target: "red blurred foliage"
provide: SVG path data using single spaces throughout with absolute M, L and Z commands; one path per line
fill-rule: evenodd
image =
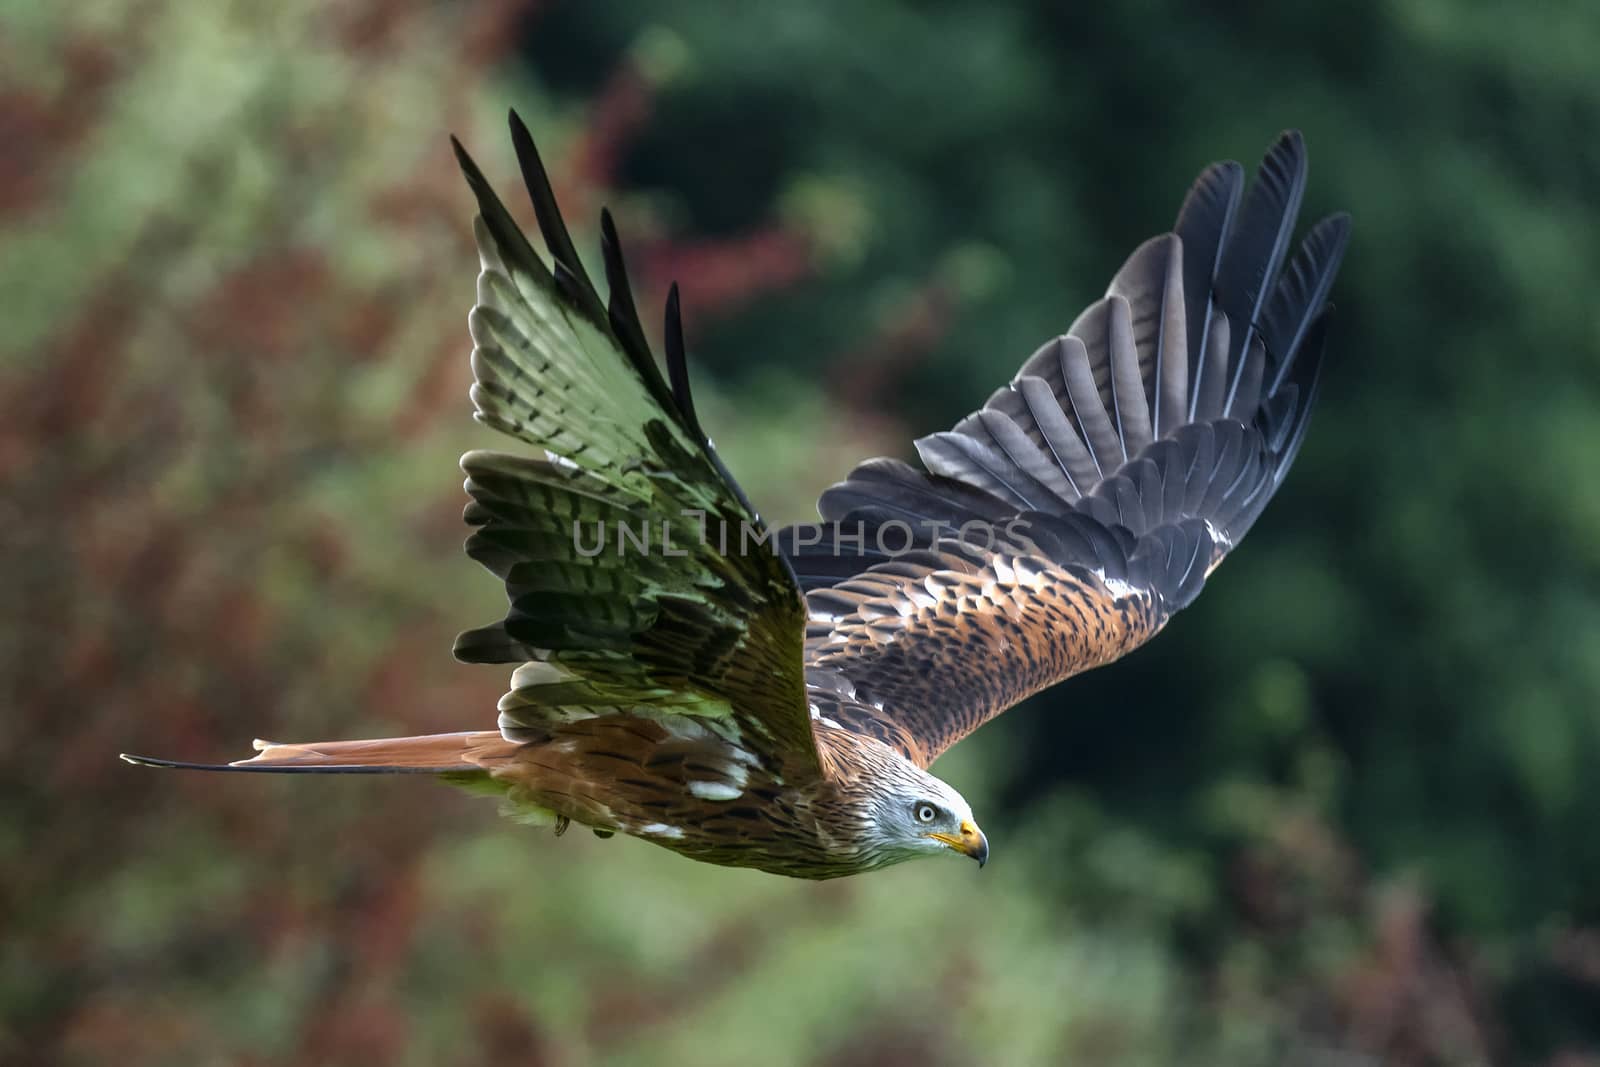
M 478 1061 L 488 1067 L 500 1067 L 505 1064 L 518 1064 L 527 1067 L 552 1067 L 561 1062 L 553 1043 L 542 1031 L 531 1016 L 512 998 L 502 995 L 489 995 L 481 999 L 475 1007 L 474 1018 L 481 1057 Z
M 51 97 L 23 87 L 0 84 L 0 143 L 9 147 L 0 156 L 0 221 L 28 214 L 47 203 L 53 173 L 92 127 L 131 42 L 124 41 L 117 45 L 101 37 L 84 34 L 68 38 L 60 48 L 59 60 L 64 76 L 62 89 Z
M 671 280 L 680 280 L 686 302 L 696 313 L 712 317 L 731 313 L 762 294 L 790 286 L 810 276 L 814 269 L 810 238 L 797 230 L 774 226 L 745 235 L 711 241 L 665 241 L 648 244 L 637 256 L 645 276 L 657 283 L 653 288 L 664 289 Z
M 241 324 L 249 324 L 248 342 L 251 355 L 275 361 L 303 352 L 301 311 L 335 290 L 333 276 L 324 256 L 318 249 L 292 247 L 272 251 L 252 259 L 219 279 L 209 293 L 187 314 L 190 342 L 198 352 L 226 353 L 241 340 Z
M 643 125 L 651 113 L 655 87 L 633 62 L 624 60 L 611 75 L 606 85 L 591 104 L 585 128 L 571 154 L 569 167 L 563 172 L 560 193 L 563 203 L 580 203 L 577 199 L 614 184 L 618 165 L 629 140 Z
M 95 424 L 102 417 L 113 380 L 105 371 L 123 358 L 123 351 L 136 310 L 133 290 L 125 277 L 115 277 L 89 298 L 78 318 L 66 324 L 60 335 L 45 347 L 45 356 L 36 378 L 11 378 L 5 382 L 3 410 L 17 414 L 18 420 L 5 420 L 12 433 L 32 444 L 64 438 L 76 427 Z
M 1469 969 L 1443 952 L 1427 928 L 1425 900 L 1413 888 L 1398 887 L 1376 899 L 1376 940 L 1345 977 L 1340 1005 L 1346 1017 L 1345 1027 L 1357 1046 L 1383 1054 L 1386 1063 L 1409 1064 L 1433 1063 L 1441 1049 L 1467 1054 L 1477 1062 L 1491 1062 L 1492 1041 L 1478 1021 L 1486 1016 Z

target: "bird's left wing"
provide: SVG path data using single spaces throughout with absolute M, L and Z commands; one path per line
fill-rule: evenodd
M 1145 641 L 1197 596 L 1208 574 L 1249 529 L 1284 476 L 1301 442 L 1318 380 L 1327 295 L 1348 238 L 1349 218 L 1335 215 L 1312 227 L 1292 260 L 1287 255 L 1305 180 L 1305 149 L 1292 131 L 1271 148 L 1247 196 L 1238 164 L 1214 164 L 1196 180 L 1173 230 L 1134 251 L 1103 297 L 1025 362 L 1013 380 L 953 429 L 916 442 L 925 471 L 895 460 L 869 460 L 818 502 L 825 525 L 785 529 L 779 537 L 809 595 L 807 659 L 814 715 L 886 741 L 925 767 L 950 745 L 1019 700 L 1080 671 L 1112 661 Z
M 601 237 L 610 299 L 603 304 L 575 252 L 531 137 L 513 112 L 511 134 L 551 263 L 545 265 L 459 142 L 456 156 L 480 205 L 475 230 L 482 266 L 470 326 L 474 342 L 472 398 L 480 421 L 532 447 L 517 454 L 476 450 L 465 455 L 469 554 L 505 581 L 510 606 L 503 621 L 460 635 L 454 652 L 462 661 L 519 663 L 500 706 L 501 731 L 513 739 L 533 738 L 561 723 L 602 715 L 691 716 L 754 752 L 815 768 L 819 764 L 804 695 L 802 652 L 805 611 L 797 582 L 698 424 L 688 386 L 675 288 L 668 301 L 665 332 L 669 382 L 659 372 L 635 311 L 614 226 L 603 213 Z

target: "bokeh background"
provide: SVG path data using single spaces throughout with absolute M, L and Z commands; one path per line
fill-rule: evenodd
M 1600 1052 L 1600 317 L 1592 290 L 1600 271 L 1600 11 L 1593 4 L 1360 0 L 1337 4 L 844 3 L 213 3 L 0 3 L 0 697 L 0 1062 L 19 1065 L 580 1064 L 1599 1064 Z M 646 307 L 681 281 L 705 420 L 767 516 L 792 521 L 854 460 L 951 424 L 1095 297 L 1134 244 L 1168 225 L 1191 176 L 1215 157 L 1253 161 L 1282 126 L 1303 127 L 1313 156 L 1307 214 L 1354 212 L 1322 405 L 1296 470 L 1243 549 L 1153 646 L 1011 713 L 938 767 L 975 802 L 996 850 L 991 866 L 924 863 L 824 886 L 699 866 L 637 841 L 531 831 L 496 818 L 492 806 L 421 781 L 231 778 L 146 772 L 115 762 L 120 749 L 206 760 L 242 756 L 252 736 L 296 739 L 464 729 L 487 723 L 503 673 L 452 662 L 451 637 L 498 611 L 498 584 L 460 554 L 458 453 L 496 442 L 468 418 L 465 312 L 474 291 L 469 198 L 447 149 L 455 131 L 507 191 L 515 178 L 502 118 L 514 104 L 536 129 L 584 249 L 602 202 L 617 212 Z

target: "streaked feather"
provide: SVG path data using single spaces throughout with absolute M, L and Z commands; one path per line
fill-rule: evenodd
M 1276 393 L 1292 370 L 1294 360 L 1290 356 L 1300 351 L 1312 323 L 1322 312 L 1348 243 L 1351 224 L 1349 215 L 1340 213 L 1319 221 L 1308 233 L 1299 250 L 1282 275 L 1265 310 L 1260 327 L 1273 368 L 1268 394 Z
M 1142 355 L 1136 345 L 1130 306 L 1122 296 L 1113 295 L 1107 298 L 1108 307 L 1106 344 L 1110 355 L 1111 378 L 1116 430 L 1122 449 L 1124 461 L 1147 446 L 1153 438 L 1149 403 L 1141 370 Z M 1154 360 L 1153 354 L 1148 366 L 1153 376 Z
M 1230 407 L 1247 364 L 1240 356 L 1247 351 L 1291 239 L 1305 187 L 1307 165 L 1303 141 L 1298 131 L 1285 131 L 1269 149 L 1248 192 L 1218 269 L 1215 283 L 1218 302 L 1233 324 L 1235 333 L 1229 356 L 1234 363 L 1224 406 Z
M 1216 308 L 1214 284 L 1243 190 L 1243 170 L 1237 162 L 1228 161 L 1208 166 L 1197 179 L 1181 206 L 1174 229 L 1182 244 L 1184 255 L 1183 266 L 1187 329 L 1188 382 L 1190 390 L 1197 390 L 1201 372 L 1200 363 L 1206 351 Z M 1190 419 L 1196 418 L 1192 402 L 1187 413 Z
M 926 467 L 934 473 L 961 481 L 1009 501 L 1021 509 L 1046 507 L 1056 496 L 1049 488 L 1015 462 L 998 447 L 978 440 L 969 433 L 947 431 L 919 438 L 914 444 Z M 985 438 L 990 436 L 983 427 Z
M 1196 370 L 1196 379 L 1190 384 L 1193 391 L 1191 399 L 1192 414 L 1190 421 L 1197 422 L 1212 420 L 1223 415 L 1229 353 L 1232 340 L 1232 324 L 1225 314 L 1218 313 L 1210 324 L 1206 338 L 1206 348 Z
M 1061 374 L 1074 420 L 1082 432 L 1101 478 L 1113 473 L 1124 459 L 1121 442 L 1106 410 L 1084 344 L 1077 336 L 1064 337 L 1059 351 Z
M 1041 486 L 1045 495 L 1045 502 L 1039 506 L 1053 506 L 1056 501 L 1070 501 L 1078 495 L 1067 473 L 1055 459 L 1031 439 L 1011 417 L 999 411 L 985 408 L 964 420 L 959 426 L 966 426 L 976 423 L 1015 466 Z
M 1057 395 L 1043 379 L 1032 376 L 1019 376 L 1013 385 L 1022 398 L 1053 457 L 1072 486 L 1073 494 L 1064 498 L 1069 502 L 1080 496 L 1098 480 L 1099 470 L 1092 455 L 1067 416 Z
M 1233 395 L 1227 405 L 1226 414 L 1232 417 L 1242 419 L 1252 418 L 1260 405 L 1266 364 L 1266 351 L 1262 337 L 1258 334 L 1253 337 L 1240 358 L 1240 364 L 1235 375 Z

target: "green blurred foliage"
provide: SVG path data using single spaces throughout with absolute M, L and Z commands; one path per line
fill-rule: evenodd
M 269 6 L 91 2 L 0 6 L 0 294 L 0 529 L 5 530 L 0 802 L 0 1062 L 24 1064 L 623 1063 L 963 1064 L 1600 1063 L 1600 847 L 1587 775 L 1600 763 L 1600 486 L 1600 325 L 1585 283 L 1600 275 L 1600 88 L 1590 75 L 1600 16 L 1591 6 L 1358 0 L 1344 5 L 841 4 L 286 2 Z M 1009 714 L 938 767 L 978 806 L 996 851 L 989 870 L 925 863 L 823 887 L 698 866 L 636 841 L 549 836 L 494 819 L 490 806 L 415 782 L 161 776 L 112 763 L 119 749 L 206 760 L 241 754 L 243 741 L 444 730 L 484 723 L 505 679 L 449 660 L 450 637 L 492 613 L 499 591 L 459 553 L 457 454 L 493 442 L 468 419 L 465 325 L 476 261 L 445 135 L 455 131 L 505 187 L 515 174 L 499 117 L 510 103 L 531 119 L 585 249 L 601 202 L 616 209 L 644 306 L 682 282 L 707 423 L 766 514 L 787 521 L 861 456 L 894 451 L 971 409 L 1100 290 L 1130 248 L 1167 224 L 1191 175 L 1214 157 L 1253 159 L 1283 125 L 1304 128 L 1313 157 L 1308 215 L 1345 207 L 1356 216 L 1320 411 L 1293 476 L 1243 549 L 1153 646 Z

